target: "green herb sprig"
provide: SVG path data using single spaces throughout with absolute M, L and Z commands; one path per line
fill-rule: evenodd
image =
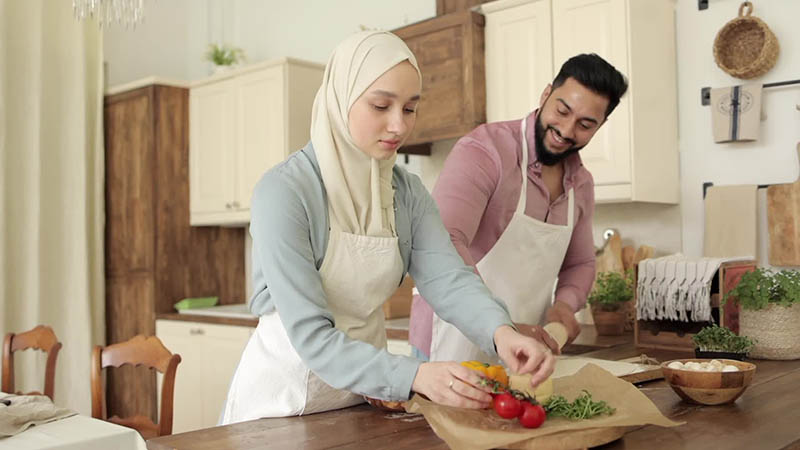
M 566 398 L 560 395 L 554 395 L 543 405 L 549 417 L 565 417 L 571 420 L 579 420 L 592 418 L 599 415 L 605 414 L 610 415 L 614 414 L 616 410 L 608 405 L 605 401 L 594 401 L 591 394 L 587 390 L 583 390 L 581 395 L 572 402 L 567 401 Z

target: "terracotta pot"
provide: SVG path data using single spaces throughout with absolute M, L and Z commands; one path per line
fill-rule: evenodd
M 623 335 L 626 319 L 626 314 L 624 310 L 614 311 L 605 311 L 593 308 L 592 311 L 594 322 L 598 335 Z

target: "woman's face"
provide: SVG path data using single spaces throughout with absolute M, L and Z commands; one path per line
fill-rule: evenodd
M 407 61 L 403 61 L 387 71 L 374 81 L 352 105 L 348 114 L 349 130 L 354 142 L 359 149 L 371 157 L 380 160 L 391 159 L 413 130 L 416 119 L 416 111 L 420 95 L 419 89 L 420 81 L 416 69 Z

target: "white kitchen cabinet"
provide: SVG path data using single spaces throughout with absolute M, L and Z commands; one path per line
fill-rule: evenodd
M 179 354 L 182 360 L 177 369 L 174 394 L 173 433 L 178 433 L 216 426 L 226 399 L 229 386 L 241 355 L 251 335 L 255 331 L 254 327 L 215 324 L 173 320 L 156 320 L 156 335 L 171 352 Z M 159 389 L 158 398 L 160 399 L 161 378 L 159 374 L 158 384 Z
M 537 106 L 543 89 L 553 78 L 551 34 L 551 5 L 549 0 L 510 3 L 506 0 L 483 4 L 483 11 L 486 16 L 485 37 L 485 44 L 487 104 L 487 120 L 491 122 L 520 119 Z
M 190 90 L 190 205 L 192 225 L 235 225 L 250 222 L 250 199 L 255 185 L 264 172 L 284 160 L 288 155 L 304 146 L 308 141 L 313 100 L 321 82 L 324 66 L 288 58 L 283 58 L 232 71 L 193 83 Z
M 629 89 L 610 118 L 581 153 L 582 160 L 594 177 L 596 202 L 601 203 L 638 201 L 673 204 L 679 201 L 677 126 L 677 105 L 674 0 L 500 0 L 482 5 L 486 20 L 487 120 L 492 121 L 520 118 L 539 105 L 539 95 L 568 58 L 580 53 L 596 53 L 607 60 L 629 78 Z

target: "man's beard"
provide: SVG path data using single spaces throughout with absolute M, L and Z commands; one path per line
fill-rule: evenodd
M 535 148 L 538 161 L 547 166 L 552 166 L 558 164 L 569 156 L 581 150 L 584 146 L 575 146 L 573 140 L 564 138 L 555 128 L 548 126 L 546 130 L 541 121 L 541 113 L 536 117 L 534 130 L 535 138 Z M 573 144 L 571 147 L 560 153 L 555 153 L 546 148 L 544 144 L 544 139 L 545 133 L 550 130 L 566 141 Z

